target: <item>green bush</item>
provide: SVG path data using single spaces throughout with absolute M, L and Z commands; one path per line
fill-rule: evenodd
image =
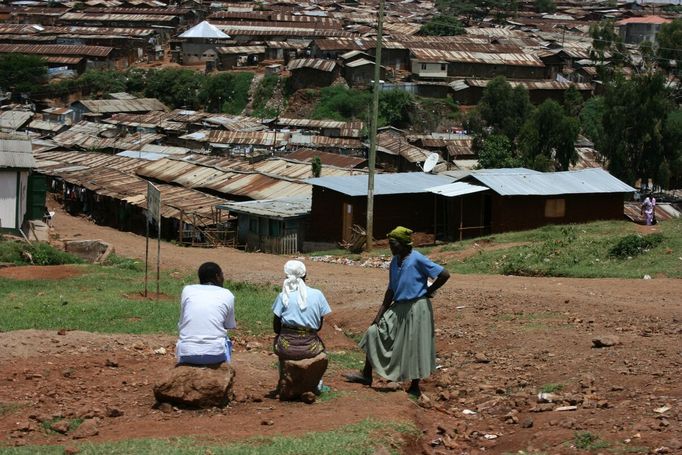
M 622 259 L 635 256 L 643 253 L 655 247 L 663 241 L 663 236 L 658 233 L 645 236 L 638 234 L 630 234 L 620 239 L 609 251 L 609 256 Z
M 137 271 L 142 271 L 144 268 L 144 264 L 139 260 L 134 259 L 121 256 L 115 254 L 111 254 L 104 262 L 103 265 L 107 266 L 111 266 L 123 269 Z
M 34 265 L 57 265 L 66 264 L 83 263 L 84 261 L 75 256 L 55 248 L 48 244 L 44 243 L 37 243 L 30 245 L 26 243 L 14 241 L 4 241 L 0 243 L 0 262 L 11 263 L 19 265 L 30 264 L 32 259 Z
M 277 113 L 270 109 L 266 109 L 267 102 L 271 99 L 276 88 L 280 81 L 280 77 L 277 75 L 266 75 L 255 90 L 253 102 L 253 114 L 257 117 L 263 118 L 274 117 Z

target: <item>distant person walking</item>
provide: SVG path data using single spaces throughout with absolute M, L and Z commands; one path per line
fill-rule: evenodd
M 199 267 L 198 272 L 199 284 L 185 286 L 182 292 L 180 302 L 179 338 L 176 344 L 176 355 L 178 364 L 188 364 L 197 365 L 218 364 L 231 361 L 232 346 L 228 336 L 227 330 L 236 328 L 234 309 L 235 301 L 234 295 L 228 290 L 223 288 L 224 278 L 221 268 L 213 262 L 206 262 Z
M 655 198 L 652 203 L 652 199 L 648 195 L 642 203 L 641 208 L 641 214 L 643 214 L 646 225 L 652 225 L 652 224 L 654 218 Z
M 393 257 L 390 265 L 388 287 L 377 315 L 360 342 L 360 347 L 366 352 L 366 360 L 362 372 L 346 374 L 346 380 L 371 386 L 373 371 L 389 381 L 411 381 L 408 391 L 411 395 L 417 396 L 421 395 L 420 380 L 429 376 L 436 369 L 435 334 L 432 305 L 430 298 L 450 277 L 449 272 L 412 248 L 412 230 L 400 226 L 388 233 L 389 244 Z M 429 278 L 435 279 L 430 286 L 428 283 Z

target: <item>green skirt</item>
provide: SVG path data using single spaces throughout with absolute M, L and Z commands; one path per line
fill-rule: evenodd
M 400 381 L 426 378 L 436 370 L 435 335 L 432 306 L 430 300 L 425 297 L 417 300 L 395 303 L 384 313 L 378 324 L 371 325 L 363 337 L 359 344 L 366 354 L 374 370 L 385 379 L 392 381 Z

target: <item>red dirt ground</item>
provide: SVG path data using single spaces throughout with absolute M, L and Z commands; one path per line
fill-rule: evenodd
M 58 280 L 73 277 L 81 274 L 82 273 L 77 267 L 69 266 L 68 265 L 55 267 L 51 266 L 35 266 L 13 267 L 7 267 L 0 269 L 0 277 L 19 280 Z
M 339 394 L 329 401 L 312 404 L 284 403 L 263 397 L 276 383 L 275 359 L 270 352 L 271 337 L 244 339 L 238 332 L 235 357 L 237 402 L 223 410 L 163 412 L 155 408 L 151 388 L 158 370 L 172 367 L 174 336 L 105 335 L 82 332 L 21 331 L 0 334 L 0 403 L 18 405 L 0 414 L 0 444 L 77 444 L 70 435 L 46 434 L 36 421 L 55 417 L 95 417 L 98 434 L 85 439 L 90 442 L 175 435 L 205 435 L 214 441 L 229 441 L 248 436 L 290 433 L 294 421 L 298 432 L 327 430 L 366 418 L 412 420 L 424 433 L 405 453 L 499 454 L 538 450 L 548 454 L 582 453 L 570 445 L 577 431 L 589 432 L 607 441 L 611 447 L 594 453 L 682 453 L 682 387 L 678 384 L 682 365 L 682 280 L 659 278 L 651 280 L 538 278 L 499 276 L 455 275 L 433 300 L 436 317 L 439 371 L 423 384 L 428 399 L 416 404 L 403 392 L 385 392 L 343 382 L 340 368 L 332 365 L 324 380 Z M 374 316 L 386 285 L 386 270 L 307 261 L 310 284 L 324 291 L 334 311 L 321 334 L 331 352 L 355 346 L 343 331 L 362 332 Z M 285 257 L 240 252 L 228 248 L 192 249 L 162 244 L 161 263 L 165 269 L 194 270 L 202 261 L 213 260 L 221 265 L 230 279 L 279 284 Z M 97 225 L 59 212 L 53 221 L 59 238 L 103 239 L 115 245 L 118 255 L 144 257 L 144 238 Z M 538 403 L 537 390 L 548 384 L 563 384 L 558 405 Z M 599 349 L 592 348 L 592 339 L 606 335 L 617 336 L 622 344 Z M 576 410 L 558 411 L 553 408 L 576 404 Z M 154 353 L 162 346 L 167 354 Z

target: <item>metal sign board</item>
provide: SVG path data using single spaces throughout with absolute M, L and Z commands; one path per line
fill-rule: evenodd
M 160 223 L 160 210 L 161 200 L 160 191 L 155 185 L 148 181 L 147 192 L 147 215 L 149 222 L 155 220 Z

